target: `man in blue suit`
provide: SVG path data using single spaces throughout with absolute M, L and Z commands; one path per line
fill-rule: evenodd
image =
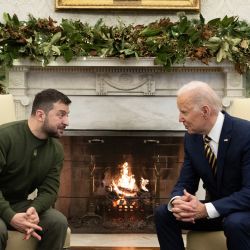
M 222 107 L 220 99 L 210 86 L 204 82 L 194 81 L 183 86 L 177 93 L 177 103 L 179 111 L 179 121 L 182 122 L 187 130 L 184 140 L 184 147 L 185 153 L 183 166 L 178 180 L 173 190 L 169 204 L 159 206 L 155 212 L 155 220 L 158 238 L 161 250 L 184 250 L 184 246 L 181 234 L 181 229 L 204 230 L 224 230 L 227 241 L 227 246 L 229 250 L 250 250 L 250 122 L 248 121 L 233 117 L 222 111 Z M 213 153 L 216 157 L 216 162 L 214 170 L 210 165 L 204 149 L 204 136 L 209 136 L 210 140 L 209 145 Z M 203 181 L 207 194 L 207 199 L 201 202 L 195 195 L 200 179 Z

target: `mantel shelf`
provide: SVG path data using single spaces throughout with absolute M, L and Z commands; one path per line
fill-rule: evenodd
M 58 58 L 50 63 L 45 67 L 82 67 L 86 68 L 91 67 L 128 67 L 149 68 L 162 68 L 162 66 L 154 63 L 155 58 L 151 57 L 145 58 L 131 58 L 123 59 L 115 58 L 109 57 L 111 58 L 89 57 L 81 57 L 71 60 L 70 62 L 66 62 L 63 58 Z M 185 67 L 198 68 L 229 68 L 233 69 L 234 65 L 230 62 L 226 61 L 219 63 L 213 60 L 207 65 L 197 60 L 187 59 L 184 64 L 177 64 L 173 65 L 173 68 L 181 68 Z M 42 62 L 38 62 L 27 59 L 16 59 L 13 63 L 13 67 L 44 67 Z

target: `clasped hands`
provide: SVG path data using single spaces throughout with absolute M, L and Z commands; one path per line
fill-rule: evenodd
M 42 231 L 42 227 L 41 227 L 38 225 L 39 221 L 39 216 L 34 207 L 29 207 L 26 212 L 20 213 L 16 213 L 13 217 L 10 223 L 12 227 L 14 227 L 16 230 L 25 234 L 24 239 L 24 240 L 28 240 L 31 236 L 39 240 L 41 240 L 41 236 L 34 230 Z
M 198 200 L 198 198 L 184 190 L 184 192 L 183 196 L 178 197 L 173 200 L 171 204 L 172 206 L 172 211 L 177 220 L 185 222 L 188 222 L 195 223 L 195 220 L 203 218 L 205 218 L 208 216 L 205 205 Z

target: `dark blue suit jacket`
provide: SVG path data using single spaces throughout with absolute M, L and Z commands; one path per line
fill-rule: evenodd
M 172 196 L 182 195 L 184 187 L 189 192 L 193 194 L 197 191 L 200 178 L 203 180 L 204 186 L 209 193 L 210 194 L 212 203 L 220 214 L 222 216 L 239 211 L 250 211 L 250 122 L 248 121 L 233 117 L 224 112 L 225 118 L 220 137 L 217 158 L 217 173 L 215 178 L 212 173 L 212 172 L 204 153 L 203 136 L 198 134 L 185 134 L 184 143 L 184 147 L 185 153 L 184 162 L 179 179 L 172 193 Z

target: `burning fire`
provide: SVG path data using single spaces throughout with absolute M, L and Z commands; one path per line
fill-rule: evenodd
M 126 198 L 134 197 L 138 194 L 139 189 L 136 183 L 136 180 L 133 174 L 129 174 L 129 169 L 128 162 L 125 162 L 122 166 L 119 178 L 116 180 L 113 179 L 111 184 L 110 187 L 110 191 L 113 191 L 118 195 L 119 199 L 112 202 L 114 207 L 119 206 L 126 206 L 127 204 Z M 148 186 L 149 180 L 145 179 L 141 177 L 140 185 L 140 189 L 148 193 L 148 189 L 146 187 L 147 184 Z

